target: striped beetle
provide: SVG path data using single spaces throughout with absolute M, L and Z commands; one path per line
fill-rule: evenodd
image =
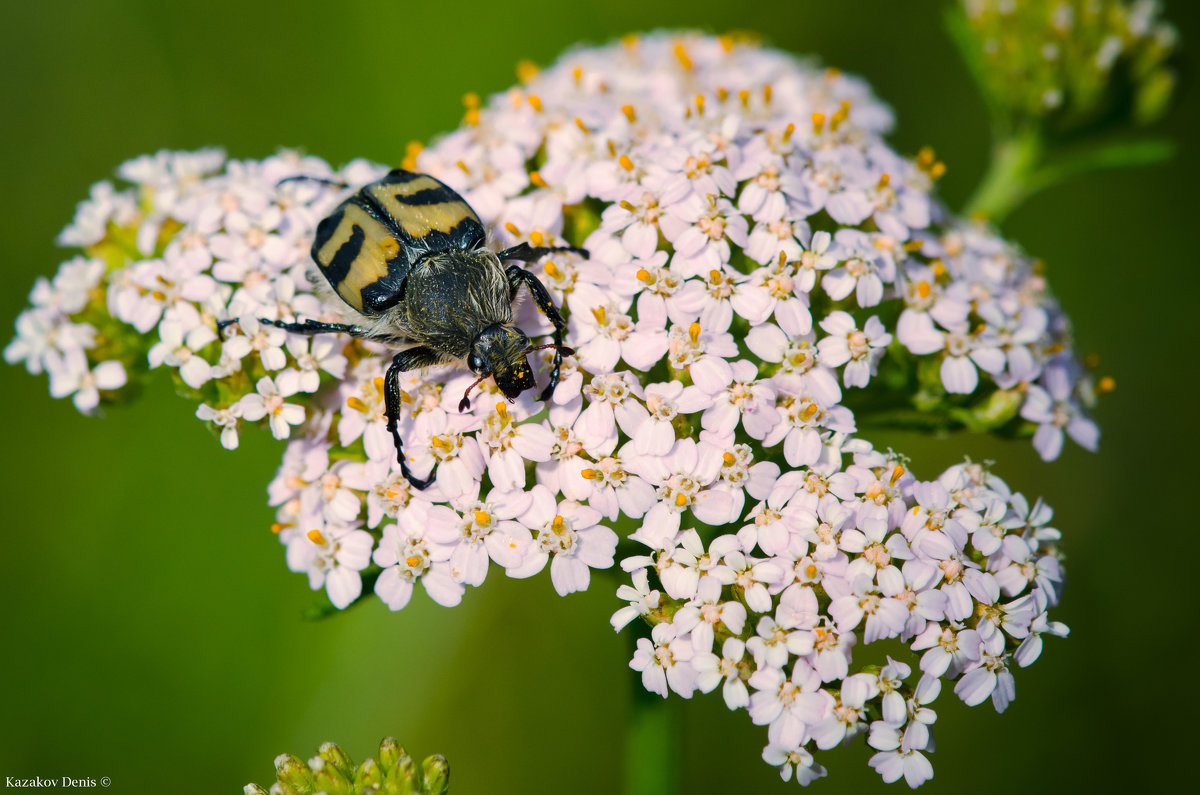
M 478 378 L 464 392 L 459 411 L 469 408 L 469 392 L 490 376 L 509 401 L 536 384 L 526 355 L 540 349 L 555 349 L 549 382 L 537 399 L 548 401 L 559 380 L 562 357 L 574 352 L 562 343 L 567 325 L 543 284 L 523 266 L 505 261 L 532 262 L 552 252 L 565 251 L 588 257 L 588 251 L 572 247 L 534 247 L 525 242 L 496 253 L 487 248 L 484 226 L 467 202 L 450 187 L 428 175 L 397 169 L 345 199 L 317 228 L 310 254 L 323 278 L 345 305 L 340 307 L 350 323 L 259 319 L 262 323 L 300 334 L 342 333 L 399 348 L 386 374 L 384 392 L 387 427 L 392 436 L 402 473 L 418 489 L 425 489 L 433 478 L 419 479 L 409 471 L 398 428 L 401 400 L 398 373 L 431 365 L 463 362 Z M 535 347 L 514 323 L 513 303 L 522 284 L 554 326 L 554 343 Z M 220 331 L 237 320 L 220 321 Z

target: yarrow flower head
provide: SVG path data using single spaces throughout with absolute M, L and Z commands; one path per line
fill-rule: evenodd
M 932 427 L 1024 432 L 1046 459 L 1057 457 L 1066 437 L 1092 449 L 1099 434 L 1086 412 L 1096 389 L 1072 352 L 1069 326 L 1035 262 L 984 226 L 953 217 L 931 192 L 944 167 L 928 149 L 906 158 L 884 143 L 893 116 L 861 80 L 731 37 L 656 33 L 571 53 L 511 90 L 470 106 L 464 125 L 424 150 L 414 146 L 404 167 L 432 174 L 463 195 L 500 244 L 583 246 L 591 256 L 559 252 L 534 267 L 568 320 L 568 355 L 552 397 L 542 404 L 528 391 L 509 404 L 489 381 L 468 408 L 458 405 L 471 376 L 458 367 L 429 368 L 402 376 L 398 427 L 413 474 L 433 481 L 418 490 L 398 467 L 386 416 L 387 348 L 346 336 L 301 337 L 257 320 L 340 320 L 336 298 L 323 302 L 307 254 L 317 223 L 354 187 L 382 177 L 385 168 L 358 160 L 338 172 L 319 159 L 287 151 L 261 161 L 227 160 L 220 152 L 160 153 L 122 166 L 123 186 L 97 185 L 60 240 L 83 251 L 36 285 L 5 354 L 89 413 L 156 369 L 167 369 L 230 450 L 248 422 L 289 441 L 269 495 L 288 563 L 340 609 L 370 593 L 398 611 L 421 589 L 440 605 L 456 605 L 490 576 L 530 577 L 546 569 L 559 595 L 586 589 L 606 569 L 626 578 L 612 625 L 645 628 L 631 663 L 649 691 L 686 697 L 720 688 L 726 705 L 768 729 L 763 759 L 804 784 L 824 775 L 818 752 L 859 734 L 878 752 L 870 763 L 886 779 L 917 785 L 931 776 L 933 707 L 944 678 L 963 701 L 1004 709 L 1014 696 L 1013 670 L 1037 659 L 1042 636 L 1067 634 L 1048 614 L 1062 593 L 1063 571 L 1049 509 L 1010 490 L 986 465 L 968 462 L 922 482 L 904 457 L 857 436 L 858 421 L 881 405 L 902 406 Z M 552 331 L 533 305 L 521 305 L 517 321 L 534 336 Z M 910 662 L 880 659 L 879 639 L 909 646 Z M 549 355 L 536 361 L 544 384 Z

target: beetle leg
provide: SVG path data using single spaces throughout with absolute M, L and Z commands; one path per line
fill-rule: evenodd
M 346 333 L 353 337 L 365 337 L 369 335 L 366 330 L 354 325 L 333 323 L 311 320 L 307 320 L 303 322 L 288 322 L 277 320 L 259 319 L 260 323 L 276 327 L 294 333 L 309 335 L 325 333 Z
M 510 265 L 506 272 L 514 292 L 521 283 L 527 287 L 537 307 L 547 316 L 554 326 L 554 345 L 555 351 L 549 383 L 537 398 L 544 402 L 550 399 L 559 381 L 561 364 L 564 353 L 563 337 L 567 329 L 567 323 L 552 302 L 549 292 L 535 275 L 519 265 Z
M 263 324 L 275 327 L 294 333 L 309 335 L 325 333 L 346 333 L 353 337 L 366 338 L 370 336 L 366 330 L 360 327 L 346 324 L 340 324 L 309 320 L 302 322 L 290 322 L 260 318 L 257 320 Z M 226 328 L 233 324 L 238 323 L 238 318 L 218 321 L 217 328 L 219 338 L 224 339 L 223 333 Z
M 548 247 L 532 247 L 527 242 L 523 242 L 501 252 L 497 255 L 501 261 L 508 260 L 518 260 L 528 262 L 533 262 L 550 253 L 561 252 L 577 253 L 585 258 L 589 258 L 589 252 L 585 249 L 570 246 Z
M 419 346 L 402 351 L 396 354 L 386 374 L 384 391 L 387 428 L 393 439 L 402 475 L 415 487 L 423 490 L 432 482 L 433 476 L 423 479 L 417 478 L 409 469 L 402 448 L 402 442 L 398 428 L 400 416 L 401 392 L 398 379 L 399 373 L 441 362 L 438 356 L 432 349 Z
M 218 338 L 223 341 L 224 339 L 224 332 L 226 328 L 238 322 L 238 319 L 229 319 L 218 321 L 216 325 L 217 329 Z

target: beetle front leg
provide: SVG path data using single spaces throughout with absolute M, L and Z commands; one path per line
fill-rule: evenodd
M 384 395 L 385 399 L 385 416 L 387 420 L 387 429 L 392 436 L 402 474 L 415 488 L 423 490 L 433 481 L 433 475 L 425 479 L 418 478 L 409 470 L 402 446 L 402 441 L 398 430 L 401 402 L 401 392 L 398 379 L 400 373 L 441 362 L 438 356 L 434 351 L 424 347 L 415 347 L 400 352 L 395 355 L 385 377 Z
M 506 272 L 514 295 L 519 286 L 523 284 L 527 287 L 536 305 L 548 318 L 554 326 L 554 344 L 555 350 L 549 382 L 547 386 L 539 395 L 537 399 L 544 402 L 550 399 L 559 381 L 562 358 L 565 350 L 574 352 L 564 346 L 564 336 L 567 330 L 567 323 L 553 303 L 550 294 L 536 276 L 519 265 L 510 265 Z

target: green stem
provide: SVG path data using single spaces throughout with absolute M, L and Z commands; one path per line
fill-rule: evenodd
M 680 729 L 676 699 L 664 699 L 643 689 L 640 682 L 634 685 L 633 712 L 630 729 L 626 737 L 626 758 L 625 795 L 675 795 L 680 791 L 679 770 Z
M 1080 175 L 1100 170 L 1160 164 L 1173 156 L 1175 147 L 1171 141 L 1159 138 L 1147 138 L 1054 148 L 1048 150 L 1038 129 L 1030 126 L 1014 134 L 1000 138 L 993 148 L 988 171 L 964 209 L 966 215 L 981 215 L 998 226 L 1016 206 L 1035 193 Z
M 986 174 L 964 209 L 964 214 L 971 216 L 982 215 L 997 225 L 1035 189 L 1032 177 L 1039 167 L 1044 152 L 1040 134 L 1034 128 L 1027 128 L 997 141 L 993 147 L 991 161 Z

